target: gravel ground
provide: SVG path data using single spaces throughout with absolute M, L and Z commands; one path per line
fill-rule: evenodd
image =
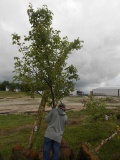
M 18 98 L 16 99 L 11 97 L 11 98 L 0 99 L 0 114 L 6 114 L 21 113 L 26 113 L 24 112 L 28 113 L 37 112 L 39 106 L 40 100 L 41 99 L 35 98 L 36 99 L 26 98 Z M 74 102 L 70 102 L 66 100 L 62 100 L 64 101 L 62 102 L 66 104 L 66 109 L 77 110 L 81 110 L 83 108 L 83 104 L 82 103 Z M 52 108 L 46 106 L 45 110 L 48 111 Z

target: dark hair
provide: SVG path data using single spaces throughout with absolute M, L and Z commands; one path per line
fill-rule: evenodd
M 57 106 L 60 108 L 65 108 L 67 106 L 63 103 L 61 103 Z

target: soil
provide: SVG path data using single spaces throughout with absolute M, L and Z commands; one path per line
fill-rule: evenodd
M 33 99 L 31 98 L 15 98 L 17 99 L 10 97 L 8 98 L 0 99 L 0 114 L 11 114 L 26 113 L 33 113 L 37 112 L 40 102 L 40 99 L 38 98 Z M 83 109 L 83 104 L 79 102 L 70 102 L 66 100 L 65 100 L 62 102 L 66 104 L 66 109 L 69 110 L 73 110 L 77 111 L 78 109 L 78 111 Z M 51 110 L 51 108 L 47 106 L 46 105 L 45 111 L 47 111 Z

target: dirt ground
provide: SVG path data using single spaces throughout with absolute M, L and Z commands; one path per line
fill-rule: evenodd
M 36 99 L 28 98 L 17 98 L 7 97 L 9 98 L 0 99 L 0 114 L 11 114 L 15 113 L 13 114 L 22 113 L 33 113 L 37 112 L 40 102 L 40 98 L 34 98 Z M 75 111 L 83 109 L 83 104 L 79 102 L 72 102 L 67 100 L 63 100 L 63 103 L 67 104 L 66 105 L 66 109 L 77 110 Z M 51 110 L 51 108 L 46 106 L 45 111 L 47 111 Z

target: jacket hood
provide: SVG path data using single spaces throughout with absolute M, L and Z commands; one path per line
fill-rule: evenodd
M 63 109 L 57 108 L 58 112 L 61 116 L 65 116 L 66 115 L 65 111 L 61 110 Z

